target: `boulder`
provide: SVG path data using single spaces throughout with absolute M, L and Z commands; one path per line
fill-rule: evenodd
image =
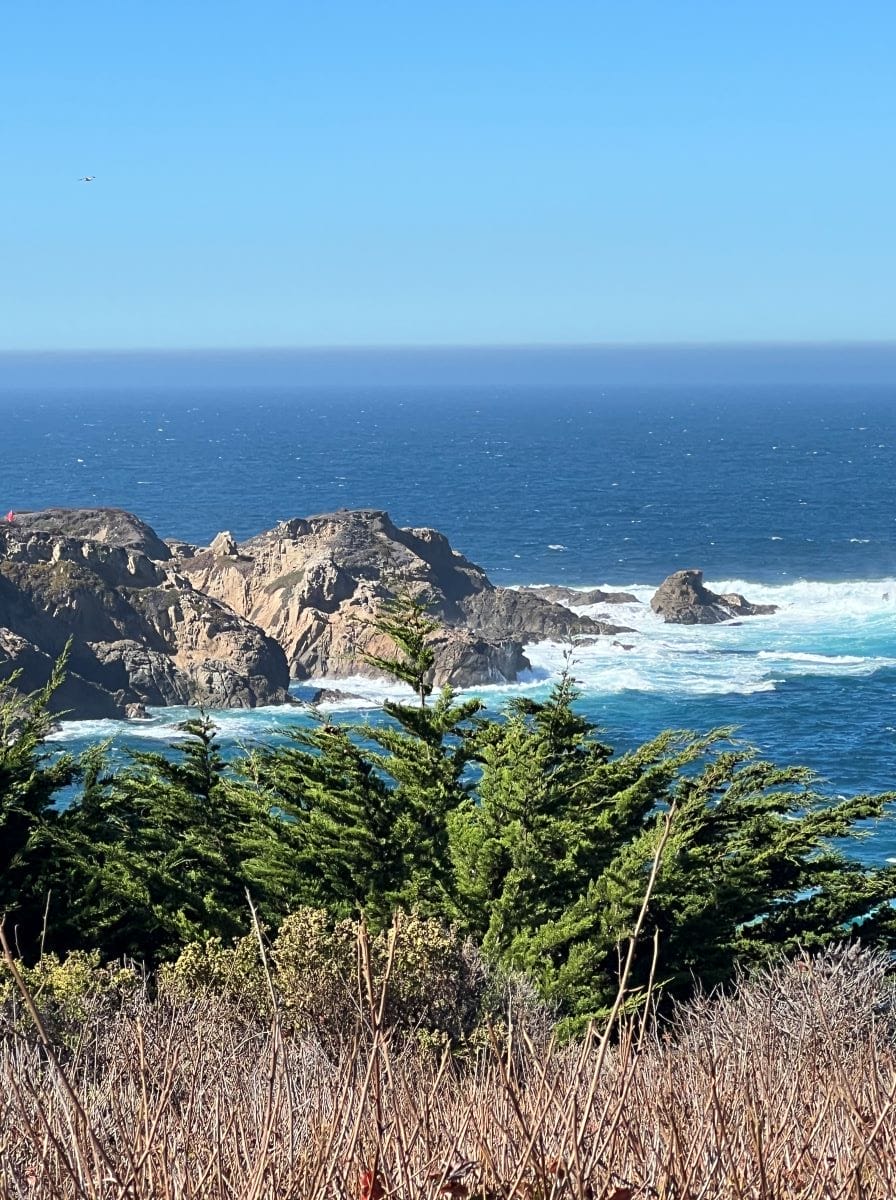
M 217 556 L 229 556 L 237 554 L 237 543 L 233 535 L 230 531 L 221 531 L 212 541 L 209 548 L 211 553 Z
M 707 589 L 703 582 L 703 572 L 695 569 L 678 571 L 666 578 L 651 599 L 651 608 L 668 623 L 685 624 L 714 624 L 745 616 L 768 615 L 778 610 L 776 605 L 751 604 L 738 594 L 719 595 Z
M 311 708 L 324 704 L 331 704 L 351 701 L 364 702 L 364 697 L 354 693 L 346 692 L 337 688 L 325 688 L 317 688 L 303 703 Z

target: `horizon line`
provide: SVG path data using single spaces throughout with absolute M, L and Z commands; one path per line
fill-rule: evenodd
M 461 343 L 344 343 L 296 345 L 251 345 L 229 346 L 200 345 L 191 347 L 166 346 L 6 348 L 0 348 L 0 358 L 52 357 L 57 356 L 95 356 L 168 355 L 179 356 L 202 355 L 360 353 L 502 352 L 577 351 L 632 351 L 807 350 L 873 350 L 896 349 L 896 337 L 889 339 L 764 340 L 758 339 L 703 341 L 527 342 Z

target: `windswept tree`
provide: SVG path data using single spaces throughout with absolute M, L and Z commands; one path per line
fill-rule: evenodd
M 531 974 L 573 1027 L 605 1012 L 615 996 L 620 959 L 637 918 L 669 808 L 676 807 L 632 974 L 630 1001 L 637 1002 L 651 978 L 663 992 L 682 995 L 698 981 L 710 986 L 730 978 L 737 966 L 854 937 L 891 946 L 896 938 L 896 869 L 870 868 L 848 857 L 834 842 L 853 833 L 859 822 L 882 815 L 893 796 L 862 796 L 832 804 L 813 790 L 814 779 L 808 770 L 760 762 L 750 749 L 733 745 L 729 729 L 703 736 L 669 731 L 631 752 L 614 757 L 598 737 L 596 728 L 573 709 L 577 692 L 567 672 L 545 703 L 515 703 L 504 722 L 489 723 L 480 736 L 482 771 L 475 797 L 456 811 L 450 826 L 458 905 L 468 929 L 498 961 Z
M 397 649 L 394 657 L 367 656 L 367 662 L 409 685 L 419 698 L 419 706 L 388 700 L 383 706 L 388 722 L 365 727 L 363 736 L 380 748 L 371 758 L 380 774 L 389 780 L 396 818 L 391 836 L 404 865 L 404 881 L 395 901 L 430 915 L 445 915 L 453 910 L 454 892 L 448 828 L 453 812 L 467 800 L 474 782 L 467 769 L 476 755 L 475 733 L 479 726 L 478 715 L 485 706 L 477 698 L 458 702 L 448 686 L 432 701 L 432 676 L 435 660 L 432 639 L 441 628 L 424 599 L 400 588 L 374 621 L 375 628 L 390 639 Z
M 469 784 L 463 777 L 471 755 L 467 726 L 482 707 L 478 700 L 457 704 L 447 689 L 432 701 L 433 637 L 439 628 L 423 600 L 398 587 L 372 624 L 394 648 L 394 654 L 367 655 L 368 664 L 410 686 L 419 703 L 386 702 L 384 723 L 345 726 L 320 718 L 316 727 L 293 729 L 288 746 L 256 748 L 236 767 L 276 819 L 265 831 L 252 862 L 259 894 L 290 908 L 300 905 L 320 906 L 341 917 L 363 913 L 374 926 L 384 926 L 398 907 L 443 915 L 452 908 L 447 816 L 467 795 Z
M 397 584 L 394 594 L 383 601 L 376 616 L 370 623 L 375 631 L 389 639 L 394 647 L 394 653 L 381 655 L 367 654 L 363 657 L 367 664 L 381 671 L 386 675 L 408 685 L 419 698 L 421 708 L 425 708 L 433 689 L 432 676 L 435 660 L 432 637 L 442 629 L 440 623 L 432 616 L 431 607 L 425 595 L 415 593 L 405 586 Z
M 302 906 L 324 908 L 341 918 L 365 913 L 376 924 L 387 924 L 404 884 L 405 867 L 396 833 L 396 797 L 351 729 L 322 720 L 317 727 L 292 729 L 288 746 L 256 748 L 235 767 L 264 803 L 269 819 L 256 828 L 247 866 L 262 911 L 269 919 Z
M 80 946 L 101 945 L 106 955 L 126 954 L 153 961 L 173 955 L 186 941 L 211 936 L 231 937 L 244 929 L 246 906 L 245 890 L 250 881 L 245 865 L 253 828 L 265 818 L 255 793 L 226 777 L 214 725 L 206 716 L 182 724 L 183 740 L 171 745 L 169 753 L 131 752 L 129 765 L 111 772 L 101 755 L 89 762 L 82 794 L 61 816 L 57 853 L 62 887 L 67 890 L 66 937 Z
M 31 951 L 39 934 L 47 897 L 43 868 L 46 847 L 57 818 L 57 803 L 61 790 L 72 784 L 77 774 L 76 763 L 69 754 L 48 752 L 45 741 L 56 719 L 49 712 L 49 701 L 64 676 L 65 656 L 57 664 L 44 688 L 24 697 L 13 689 L 20 676 L 14 675 L 0 691 L 0 916 L 5 914 L 16 931 L 16 939 L 23 950 Z

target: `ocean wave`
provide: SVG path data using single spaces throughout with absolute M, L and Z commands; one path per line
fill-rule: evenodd
M 779 608 L 778 619 L 783 614 L 815 615 L 822 618 L 896 612 L 896 580 L 890 577 L 881 579 L 828 582 L 802 579 L 780 584 L 763 584 L 741 579 L 715 580 L 707 581 L 707 587 L 718 593 L 738 592 L 752 602 L 776 604 Z
M 47 735 L 46 742 L 53 743 L 91 742 L 96 743 L 114 740 L 126 733 L 129 739 L 134 739 L 167 742 L 182 739 L 185 735 L 178 727 L 177 722 L 152 720 L 148 721 L 105 719 L 63 720 Z M 197 716 L 197 711 L 190 712 L 190 716 Z
M 784 650 L 761 650 L 756 653 L 756 657 L 761 660 L 786 661 L 827 666 L 889 666 L 896 665 L 896 659 L 886 658 L 872 658 L 856 655 L 841 654 L 834 655 Z
M 740 592 L 757 603 L 776 603 L 780 610 L 773 616 L 705 626 L 667 626 L 648 606 L 656 587 L 639 583 L 600 582 L 602 590 L 626 590 L 638 597 L 638 604 L 580 607 L 577 611 L 598 614 L 634 631 L 585 643 L 542 642 L 525 647 L 531 667 L 516 683 L 494 683 L 470 689 L 464 695 L 479 695 L 493 709 L 512 696 L 527 693 L 542 694 L 565 668 L 571 651 L 573 670 L 586 698 L 633 693 L 685 698 L 712 695 L 750 695 L 773 691 L 781 681 L 815 677 L 867 677 L 896 666 L 896 581 L 889 579 L 830 582 L 802 580 L 778 584 L 759 584 L 731 578 L 707 582 L 714 592 Z M 183 736 L 177 725 L 197 713 L 187 708 L 153 709 L 149 721 L 65 721 L 49 737 L 56 744 L 119 739 L 168 743 Z M 412 701 L 414 693 L 405 685 L 383 679 L 356 677 L 314 679 L 293 688 L 297 699 L 323 687 L 343 693 L 321 703 L 321 711 L 360 715 L 381 708 L 385 701 Z M 303 709 L 279 706 L 253 710 L 229 710 L 211 714 L 226 739 L 238 741 L 262 737 L 303 719 Z
M 832 581 L 801 579 L 784 582 L 769 583 L 740 578 L 707 578 L 703 581 L 709 589 L 720 594 L 736 592 L 757 603 L 774 603 L 782 608 L 789 609 L 810 606 L 855 606 L 864 611 L 893 611 L 896 607 L 896 579 L 889 577 Z M 595 589 L 614 592 L 624 591 L 635 595 L 641 603 L 649 602 L 662 580 L 647 582 L 641 580 L 601 578 L 592 583 L 573 585 L 573 590 L 589 591 Z M 517 586 L 551 587 L 551 580 L 537 584 Z

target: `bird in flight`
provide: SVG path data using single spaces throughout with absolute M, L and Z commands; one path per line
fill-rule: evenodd
M 85 182 L 89 182 L 93 181 L 96 177 L 92 175 L 90 176 L 80 177 L 78 181 Z

